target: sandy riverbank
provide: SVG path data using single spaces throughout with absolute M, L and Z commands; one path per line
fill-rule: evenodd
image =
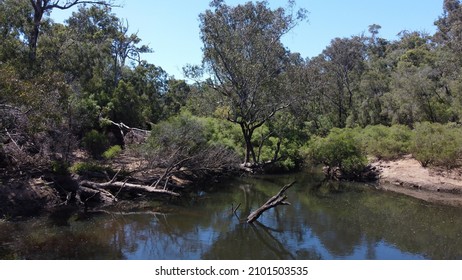
M 448 205 L 462 207 L 462 168 L 454 169 L 449 171 L 441 168 L 423 168 L 418 161 L 409 156 L 406 156 L 401 159 L 392 161 L 377 161 L 372 164 L 380 170 L 380 188 L 386 191 L 391 191 L 407 195 L 430 202 L 435 203 Z

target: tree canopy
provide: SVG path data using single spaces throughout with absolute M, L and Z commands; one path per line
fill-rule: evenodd
M 212 1 L 211 9 L 200 15 L 201 38 L 204 44 L 204 63 L 206 68 L 212 75 L 211 85 L 222 95 L 222 105 L 228 110 L 226 119 L 240 125 L 246 145 L 246 151 L 244 163 L 257 163 L 257 157 L 252 144 L 252 138 L 255 130 L 263 125 L 279 111 L 290 106 L 290 93 L 284 89 L 285 77 L 290 66 L 289 53 L 281 42 L 281 37 L 295 27 L 299 20 L 303 20 L 306 16 L 305 11 L 299 11 L 297 15 L 289 14 L 282 8 L 271 10 L 266 2 L 248 3 L 234 7 L 227 6 L 223 1 Z
M 267 1 L 246 3 L 232 6 L 221 0 L 212 1 L 209 8 L 199 15 L 200 37 L 203 43 L 203 64 L 189 68 L 189 74 L 203 74 L 204 79 L 193 83 L 171 77 L 158 65 L 142 60 L 143 55 L 156 46 L 146 46 L 138 35 L 129 31 L 129 20 L 122 20 L 112 11 L 117 3 L 111 1 L 57 0 L 0 0 L 0 158 L 2 166 L 18 166 L 22 164 L 49 164 L 54 161 L 70 161 L 70 155 L 79 148 L 85 148 L 84 139 L 103 137 L 103 143 L 125 147 L 118 123 L 148 131 L 181 116 L 192 116 L 206 126 L 203 147 L 219 144 L 238 153 L 246 167 L 261 166 L 275 162 L 284 166 L 297 167 L 302 159 L 299 149 L 316 136 L 325 137 L 334 128 L 402 125 L 410 128 L 423 127 L 420 123 L 428 122 L 459 125 L 462 120 L 462 50 L 461 38 L 462 6 L 459 0 L 442 0 L 443 14 L 434 21 L 438 31 L 432 34 L 416 31 L 402 31 L 394 41 L 381 37 L 381 26 L 375 23 L 363 28 L 369 33 L 342 38 L 333 38 L 319 55 L 307 59 L 284 46 L 282 38 L 308 17 L 306 10 L 295 10 L 295 1 L 288 1 L 287 7 L 271 8 Z M 64 23 L 53 22 L 53 10 L 76 7 Z

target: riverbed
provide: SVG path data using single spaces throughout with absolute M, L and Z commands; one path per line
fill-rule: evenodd
M 390 192 L 380 190 L 373 184 L 338 182 L 324 182 L 322 173 L 311 171 L 287 175 L 251 177 L 244 177 L 213 184 L 187 198 L 165 202 L 144 202 L 136 207 L 118 206 L 87 213 L 64 211 L 16 221 L 0 221 L 0 259 L 141 259 L 145 260 L 168 259 L 218 259 L 332 259 L 336 260 L 389 259 L 399 260 L 430 259 L 462 259 L 462 208 L 438 205 Z M 246 216 L 279 191 L 282 186 L 294 180 L 298 182 L 286 192 L 291 205 L 278 207 L 265 212 L 255 224 L 250 225 L 244 222 Z

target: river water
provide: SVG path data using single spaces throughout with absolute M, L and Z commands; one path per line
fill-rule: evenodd
M 240 178 L 210 186 L 206 192 L 202 191 L 183 201 L 144 203 L 142 207 L 122 211 L 117 207 L 96 213 L 82 214 L 63 211 L 59 214 L 47 215 L 14 222 L 0 221 L 0 259 L 216 259 L 371 259 L 462 259 L 462 209 L 434 205 L 397 194 L 377 190 L 373 185 L 354 183 L 322 182 L 322 175 L 314 171 L 294 174 L 253 178 Z M 279 191 L 282 186 L 294 180 L 298 181 L 287 193 L 290 206 L 280 206 L 265 212 L 257 224 L 251 225 L 242 222 L 249 213 Z M 234 215 L 232 209 L 241 204 Z

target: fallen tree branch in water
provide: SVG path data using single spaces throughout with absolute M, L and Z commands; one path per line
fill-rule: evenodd
M 179 193 L 171 191 L 164 189 L 157 189 L 148 185 L 143 185 L 124 182 L 117 182 L 111 181 L 104 183 L 98 183 L 90 181 L 83 181 L 79 184 L 86 187 L 104 189 L 116 191 L 124 190 L 129 192 L 130 191 L 146 193 L 155 194 L 161 194 L 170 196 L 175 197 L 180 197 Z
M 91 210 L 84 213 L 86 215 L 90 215 L 101 214 L 119 216 L 141 215 L 161 216 L 166 217 L 167 213 L 152 211 L 133 211 L 129 212 L 119 211 L 111 211 L 103 210 L 99 209 L 101 210 Z
M 279 205 L 290 205 L 290 203 L 286 202 L 287 196 L 285 195 L 284 194 L 286 190 L 293 186 L 296 182 L 295 181 L 285 186 L 276 194 L 276 195 L 272 197 L 259 208 L 251 213 L 247 218 L 247 223 L 252 223 L 258 219 L 264 212 Z
M 97 201 L 100 203 L 106 204 L 111 204 L 117 201 L 116 197 L 113 195 L 108 191 L 100 188 L 96 188 L 93 186 L 88 185 L 86 186 L 81 185 L 78 190 L 77 197 L 80 202 L 86 206 L 88 202 L 93 201 Z
M 237 211 L 241 205 L 241 203 L 239 203 L 236 207 L 235 209 L 233 204 L 232 207 L 232 212 L 237 219 L 240 220 L 239 216 L 237 215 Z

